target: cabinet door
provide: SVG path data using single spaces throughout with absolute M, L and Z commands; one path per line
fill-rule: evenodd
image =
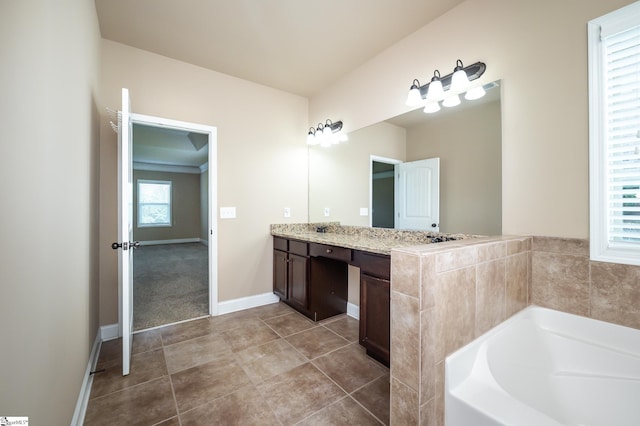
M 390 281 L 375 277 L 365 274 L 361 274 L 360 296 L 361 300 L 360 313 L 360 343 L 366 348 L 369 355 L 388 365 L 390 357 Z
M 287 262 L 287 253 L 278 250 L 274 250 L 274 255 L 273 259 L 274 263 L 273 268 L 273 289 L 274 293 L 278 295 L 281 299 L 286 300 L 287 298 L 287 277 L 288 273 Z
M 305 310 L 308 308 L 308 266 L 309 262 L 307 257 L 289 254 L 289 302 Z

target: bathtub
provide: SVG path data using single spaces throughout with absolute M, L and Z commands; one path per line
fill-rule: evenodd
M 640 425 L 640 330 L 629 328 L 531 305 L 445 359 L 445 425 L 450 426 L 477 426 L 494 425 L 543 426 L 552 425 L 611 426 Z

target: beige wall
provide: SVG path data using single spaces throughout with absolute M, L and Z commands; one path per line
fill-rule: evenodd
M 440 157 L 440 232 L 463 233 L 481 235 L 501 235 L 502 207 L 500 101 L 495 101 L 478 107 L 461 110 L 456 115 L 444 114 L 437 120 L 429 120 L 418 126 L 410 128 L 407 133 L 407 161 L 412 161 L 436 157 Z
M 404 161 L 406 149 L 406 133 L 405 129 L 386 123 L 380 123 L 350 134 L 348 142 L 326 148 L 315 146 L 309 148 L 309 222 L 338 221 L 343 225 L 369 226 L 369 216 L 360 216 L 360 207 L 369 207 L 370 175 L 370 159 L 372 155 Z M 324 217 L 324 207 L 330 207 L 331 217 Z
M 134 170 L 133 181 L 133 187 L 134 206 L 137 206 L 137 179 L 172 181 L 172 227 L 137 227 L 138 216 L 137 207 L 134 207 L 133 217 L 134 223 L 134 239 L 141 241 L 173 240 L 177 239 L 200 238 L 201 219 L 200 221 L 201 205 L 200 174 L 164 172 L 140 170 Z
M 28 416 L 32 424 L 68 425 L 71 421 L 98 326 L 98 196 L 98 109 L 96 100 L 99 71 L 99 34 L 94 2 L 89 0 L 41 1 L 9 1 L 0 2 L 0 120 L 1 124 L 0 159 L 0 179 L 4 183 L 0 205 L 0 239 L 3 245 L 0 260 L 0 298 L 2 302 L 0 328 L 2 351 L 0 366 L 0 415 Z
M 214 220 L 218 238 L 218 298 L 223 301 L 272 291 L 272 244 L 269 227 L 271 223 L 307 221 L 307 152 L 305 137 L 308 129 L 307 99 L 106 40 L 102 40 L 101 106 L 119 109 L 121 88 L 126 87 L 130 92 L 133 112 L 143 114 L 208 125 L 217 127 L 217 201 L 219 207 L 236 206 L 238 219 Z M 101 121 L 100 158 L 101 205 L 100 232 L 100 324 L 112 324 L 118 322 L 117 283 L 117 258 L 110 246 L 117 234 L 116 193 L 116 135 L 110 128 L 106 114 Z M 283 207 L 291 207 L 291 218 L 283 219 Z M 210 170 L 215 170 L 216 165 L 209 164 Z
M 502 79 L 503 187 L 503 233 L 540 235 L 585 238 L 588 234 L 588 145 L 587 38 L 586 25 L 588 21 L 632 2 L 628 0 L 569 0 L 559 1 L 468 0 L 380 54 L 310 100 L 310 124 L 328 117 L 344 120 L 346 131 L 352 131 L 408 111 L 404 104 L 407 91 L 413 79 L 427 80 L 436 68 L 450 72 L 458 58 L 466 64 L 481 60 L 488 65 L 482 81 L 487 82 Z

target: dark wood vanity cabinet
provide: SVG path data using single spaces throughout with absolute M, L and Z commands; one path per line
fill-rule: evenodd
M 278 237 L 274 237 L 274 264 L 273 291 L 280 299 L 311 319 L 317 321 L 346 312 L 348 285 L 348 264 L 360 267 L 360 344 L 366 348 L 368 355 L 389 366 L 390 353 L 390 256 L 316 243 L 306 242 Z
M 363 252 L 354 251 L 354 264 L 360 267 L 360 330 L 359 334 L 360 344 L 366 348 L 368 355 L 388 366 L 390 361 L 390 257 Z
M 347 286 L 347 264 L 332 258 L 318 257 L 318 250 L 322 250 L 324 254 L 332 255 L 333 251 L 326 253 L 327 248 L 322 245 L 274 237 L 274 266 L 273 289 L 280 299 L 311 319 L 317 321 L 346 312 Z M 340 252 L 341 248 L 337 248 L 336 252 Z

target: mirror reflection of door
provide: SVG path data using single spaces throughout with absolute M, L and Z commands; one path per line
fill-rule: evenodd
M 406 162 L 381 157 L 371 156 L 371 226 L 385 228 L 409 229 L 439 232 L 439 170 L 440 162 L 438 158 Z
M 372 191 L 371 226 L 383 228 L 394 228 L 395 224 L 394 216 L 394 188 L 395 184 L 394 177 L 394 164 L 372 160 L 372 174 L 371 179 Z

